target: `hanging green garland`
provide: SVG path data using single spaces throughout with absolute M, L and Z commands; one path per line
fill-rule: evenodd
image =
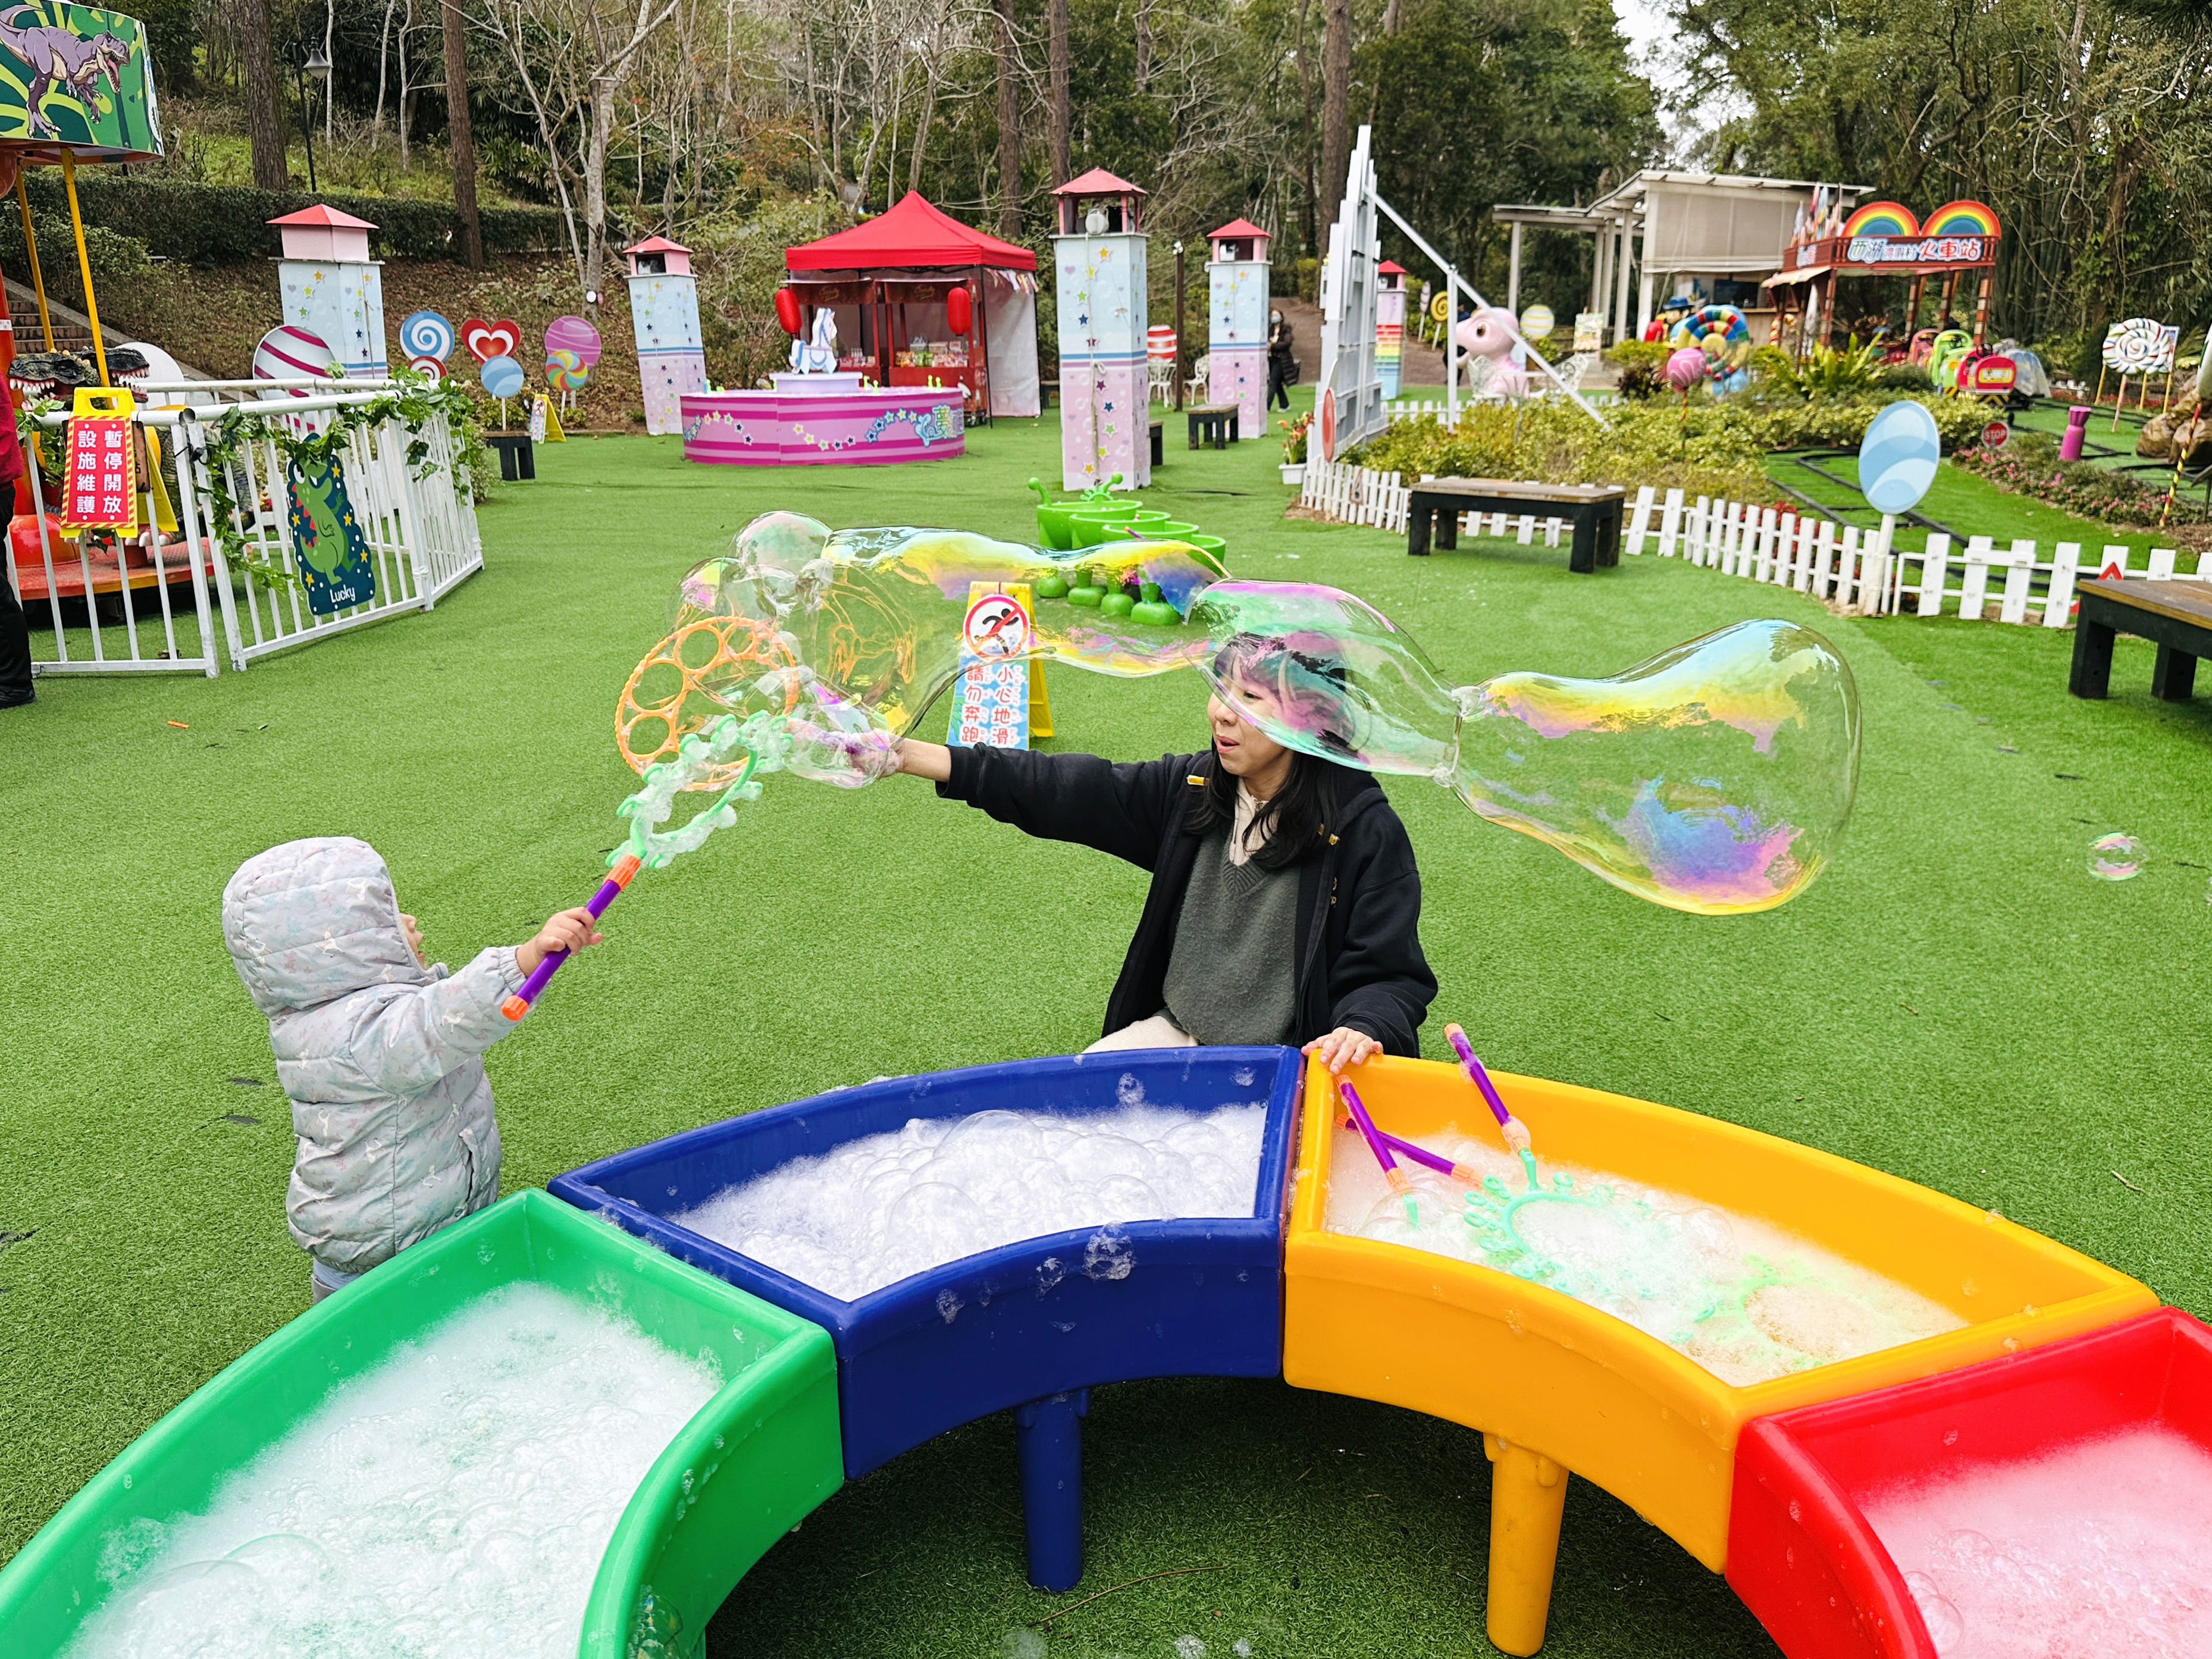
M 392 421 L 403 425 L 410 435 L 404 462 L 418 482 L 440 471 L 427 430 L 442 417 L 454 437 L 453 485 L 457 496 L 467 501 L 471 470 L 485 455 L 475 404 L 459 384 L 402 368 L 391 373 L 392 385 L 365 401 L 315 412 L 325 425 L 321 431 L 295 431 L 296 413 L 276 403 L 224 405 L 214 419 L 191 422 L 196 441 L 173 445 L 180 465 L 187 454 L 207 464 L 198 493 L 204 498 L 206 516 L 226 561 L 264 589 L 299 588 L 300 579 L 280 557 L 250 543 L 240 525 L 241 507 L 231 492 L 232 473 L 249 446 L 267 441 L 282 459 L 305 474 L 338 465 L 346 445 L 356 434 Z M 53 398 L 25 397 L 17 402 L 18 433 L 27 451 L 44 457 L 48 446 L 28 447 L 44 433 L 43 417 L 68 412 L 69 405 Z M 333 391 L 344 392 L 344 380 L 333 376 Z M 50 466 L 40 469 L 59 488 Z

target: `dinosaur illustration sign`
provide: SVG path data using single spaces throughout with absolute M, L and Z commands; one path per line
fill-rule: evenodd
M 305 586 L 311 611 L 321 617 L 374 603 L 376 594 L 375 578 L 366 537 L 347 494 L 342 477 L 335 465 L 305 472 L 295 465 L 288 468 L 289 507 L 287 514 L 296 569 Z
M 146 31 L 141 21 L 119 13 L 56 0 L 25 0 L 25 3 L 0 4 L 0 148 L 70 150 L 87 159 L 119 160 L 158 157 L 163 148 Z

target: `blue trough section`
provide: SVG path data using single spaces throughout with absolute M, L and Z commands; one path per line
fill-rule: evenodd
M 886 1080 L 758 1111 L 608 1157 L 553 1180 L 553 1194 L 613 1221 L 685 1261 L 829 1329 L 836 1350 L 846 1474 L 855 1478 L 948 1429 L 1015 1407 L 1033 1583 L 1048 1590 L 1070 1588 L 1080 1576 L 1080 1421 L 1091 1386 L 1165 1376 L 1277 1376 L 1281 1366 L 1281 1239 L 1295 1144 L 1303 1058 L 1291 1048 L 1208 1048 L 1037 1059 Z M 1000 1109 L 1083 1116 L 1114 1110 L 1133 1083 L 1148 1104 L 1196 1110 L 1265 1100 L 1268 1109 L 1254 1204 L 1244 1218 L 1133 1222 L 1124 1228 L 1134 1263 L 1124 1277 L 1086 1276 L 1081 1267 L 1095 1228 L 1049 1235 L 963 1258 L 849 1302 L 831 1297 L 666 1219 L 779 1165 L 906 1124 Z

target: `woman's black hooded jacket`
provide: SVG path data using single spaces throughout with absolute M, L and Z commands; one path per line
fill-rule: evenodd
M 1086 754 L 1049 754 L 987 746 L 952 746 L 951 779 L 936 786 L 941 797 L 963 800 L 1033 836 L 1085 845 L 1126 860 L 1152 873 L 1147 900 L 1107 1008 L 1102 1035 L 1162 1012 L 1166 974 L 1182 902 L 1202 838 L 1184 829 L 1194 791 L 1204 787 L 1217 762 L 1212 751 L 1121 764 Z M 1396 1055 L 1418 1056 L 1418 1029 L 1437 988 L 1418 939 L 1421 884 L 1408 836 L 1377 782 L 1366 772 L 1337 767 L 1335 820 L 1324 827 L 1322 848 L 1298 863 L 1294 1043 L 1302 1044 L 1341 1025 L 1364 1031 Z

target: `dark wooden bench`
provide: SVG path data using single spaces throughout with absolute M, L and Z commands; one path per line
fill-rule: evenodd
M 1164 419 L 1154 418 L 1149 421 L 1148 425 L 1151 465 L 1156 468 L 1164 464 Z
M 1235 404 L 1193 405 L 1188 410 L 1190 449 L 1200 448 L 1202 438 L 1218 450 L 1224 448 L 1227 443 L 1237 441 L 1241 436 L 1238 420 L 1239 408 Z
M 2198 584 L 2137 578 L 2085 580 L 2078 588 L 2079 605 L 2069 689 L 2073 696 L 2086 698 L 2106 697 L 2117 635 L 2125 633 L 2151 641 L 2157 647 L 2150 684 L 2153 696 L 2170 702 L 2188 701 L 2192 695 L 2197 659 L 2212 655 L 2212 594 Z
M 1574 527 L 1568 568 L 1576 573 L 1591 573 L 1599 568 L 1617 566 L 1626 490 L 1621 486 L 1566 485 L 1488 479 L 1437 478 L 1410 485 L 1407 527 L 1409 556 L 1426 556 L 1431 551 L 1432 524 L 1434 545 L 1444 550 L 1455 550 L 1459 514 L 1469 512 L 1563 519 Z
M 528 432 L 509 433 L 493 432 L 484 434 L 484 442 L 499 454 L 501 480 L 508 482 L 534 480 L 534 446 Z

